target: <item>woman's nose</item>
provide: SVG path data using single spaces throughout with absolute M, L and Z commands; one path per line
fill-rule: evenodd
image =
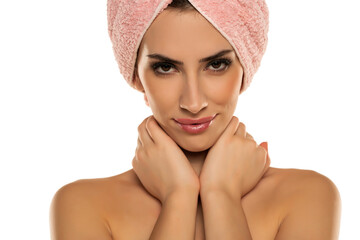
M 194 114 L 198 113 L 199 112 L 208 105 L 208 103 L 205 95 L 202 88 L 197 80 L 190 79 L 185 83 L 180 100 L 180 107 L 189 111 Z

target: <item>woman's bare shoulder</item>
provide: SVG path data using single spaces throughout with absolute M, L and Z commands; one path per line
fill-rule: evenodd
M 134 196 L 128 191 L 134 191 L 135 182 L 130 170 L 118 175 L 102 178 L 82 179 L 66 184 L 56 191 L 51 202 L 50 211 L 50 224 L 52 239 L 91 239 L 96 238 L 107 239 L 111 239 L 111 230 L 108 219 L 112 212 L 123 211 L 123 204 L 127 198 Z
M 333 181 L 326 176 L 320 173 L 313 170 L 304 169 L 286 168 L 275 168 L 271 167 L 264 177 L 269 179 L 273 183 L 274 189 L 276 188 L 277 192 L 282 199 L 287 199 L 286 197 L 298 196 L 299 194 L 303 194 L 306 192 L 316 192 L 320 189 L 324 192 L 329 192 L 336 193 L 339 191 Z
M 112 201 L 118 201 L 123 198 L 130 195 L 130 191 L 136 191 L 140 183 L 132 169 L 129 170 L 117 175 L 102 178 L 82 179 L 71 182 L 61 187 L 55 194 L 53 198 L 53 202 L 60 199 L 67 199 L 69 205 L 76 202 L 83 204 L 101 205 L 105 203 L 109 203 Z
M 283 216 L 276 239 L 279 240 L 293 238 L 305 238 L 307 234 L 311 234 L 316 239 L 337 239 L 339 231 L 339 226 L 341 207 L 341 201 L 338 189 L 332 180 L 326 176 L 313 170 L 299 169 L 290 169 L 272 168 L 268 174 L 276 181 L 276 194 L 273 195 L 283 212 Z M 329 231 L 322 231 L 325 229 L 329 229 Z
M 265 177 L 267 176 L 275 178 L 280 182 L 278 182 L 285 190 L 290 188 L 294 191 L 294 186 L 298 191 L 300 187 L 301 188 L 309 188 L 315 185 L 312 184 L 319 184 L 328 185 L 336 188 L 335 184 L 326 176 L 320 173 L 313 170 L 306 169 L 284 168 L 277 168 L 271 167 L 265 175 Z

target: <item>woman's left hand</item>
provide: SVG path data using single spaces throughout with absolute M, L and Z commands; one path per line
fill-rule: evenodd
M 253 189 L 268 169 L 270 164 L 270 159 L 267 150 L 267 143 L 262 143 L 258 146 L 250 134 L 246 133 L 244 124 L 240 122 L 237 117 L 233 116 L 230 122 L 215 144 L 209 150 L 201 171 L 199 178 L 201 187 L 200 194 L 205 194 L 209 191 L 219 191 L 227 193 L 233 198 L 240 199 Z

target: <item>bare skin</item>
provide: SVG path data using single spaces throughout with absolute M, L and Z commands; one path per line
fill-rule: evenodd
M 52 204 L 51 227 L 53 240 L 81 239 L 148 239 L 155 225 L 161 210 L 161 203 L 144 189 L 144 188 L 132 169 L 119 175 L 107 178 L 80 180 L 69 184 L 60 189 L 55 196 Z M 338 224 L 340 214 L 339 209 L 333 209 L 332 204 L 340 204 L 336 188 L 328 178 L 313 171 L 294 169 L 282 169 L 270 167 L 258 185 L 241 200 L 253 239 L 263 240 L 284 239 L 280 234 L 287 231 L 293 231 L 293 228 L 285 229 L 281 227 L 285 225 L 284 219 L 299 216 L 295 227 L 299 226 L 300 231 L 306 227 L 316 231 L 315 226 L 319 225 L 318 220 L 328 219 L 333 222 L 324 224 L 325 229 L 332 229 L 330 234 L 318 239 L 337 239 L 339 229 Z M 205 239 L 205 231 L 200 200 L 196 211 L 195 240 Z M 307 207 L 304 218 L 295 210 Z M 306 238 L 291 238 L 294 239 L 316 239 L 309 231 Z M 322 209 L 315 205 L 322 204 Z M 304 227 L 304 222 L 311 222 Z M 328 201 L 323 201 L 324 197 Z
M 320 240 L 337 239 L 340 219 L 340 197 L 336 186 L 326 177 L 313 171 L 292 169 L 281 169 L 269 167 L 270 163 L 266 145 L 262 143 L 258 145 L 240 121 L 233 116 L 242 84 L 243 69 L 230 44 L 205 18 L 195 12 L 178 13 L 172 10 L 165 10 L 157 17 L 144 36 L 138 55 L 136 82 L 137 89 L 144 93 L 144 98 L 154 115 L 144 120 L 139 126 L 138 146 L 132 163 L 134 168 L 117 176 L 102 179 L 80 180 L 65 186 L 56 193 L 51 206 L 51 223 L 52 239 L 182 239 L 265 239 L 316 239 Z M 212 125 L 204 133 L 192 135 L 183 131 L 175 122 L 173 118 L 198 118 L 213 115 L 218 114 Z M 170 64 L 158 59 L 160 55 L 183 62 Z M 224 54 L 213 59 L 201 60 L 220 52 Z M 224 64 L 223 58 L 230 60 L 231 64 Z

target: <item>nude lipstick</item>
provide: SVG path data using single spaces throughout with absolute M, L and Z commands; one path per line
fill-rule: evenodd
M 200 133 L 206 130 L 211 124 L 216 116 L 216 114 L 213 115 L 213 116 L 197 119 L 174 119 L 180 128 L 189 133 L 196 134 Z

